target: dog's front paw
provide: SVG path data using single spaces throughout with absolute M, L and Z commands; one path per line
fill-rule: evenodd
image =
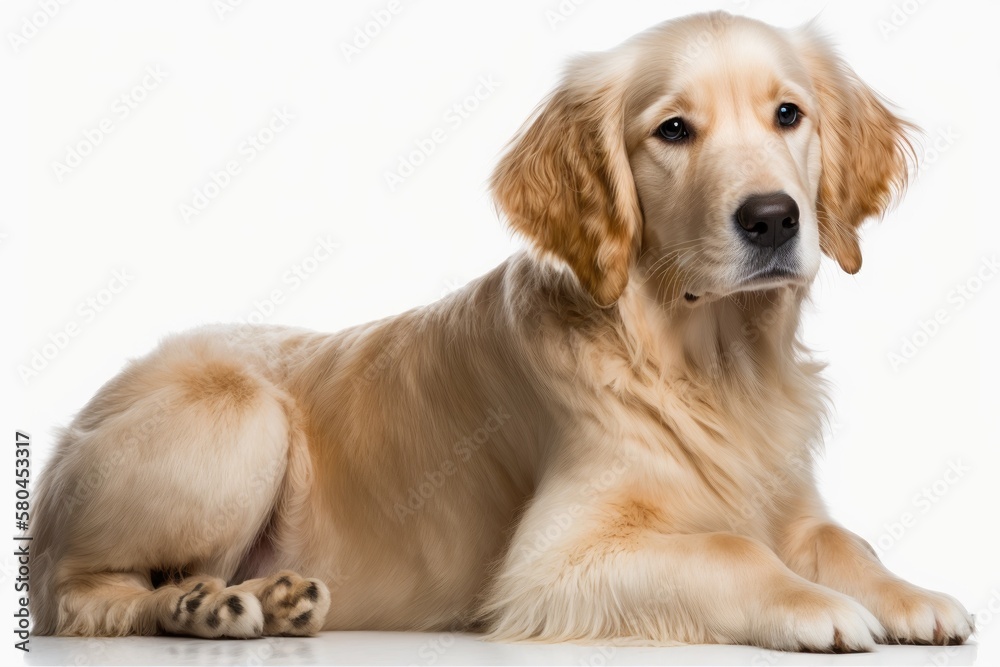
M 751 643 L 775 650 L 844 653 L 872 651 L 885 632 L 877 619 L 861 604 L 846 596 L 821 586 L 795 584 L 775 591 L 760 616 L 752 621 L 754 629 Z
M 876 587 L 864 602 L 886 628 L 886 642 L 893 643 L 939 645 L 960 644 L 967 640 L 974 630 L 973 618 L 959 602 L 950 596 L 920 588 L 901 580 L 892 579 Z
M 313 635 L 322 629 L 330 603 L 330 594 L 326 584 L 316 579 L 304 579 L 292 571 L 284 571 L 267 579 L 259 595 L 263 609 L 265 625 L 264 635 L 284 635 L 307 636 Z

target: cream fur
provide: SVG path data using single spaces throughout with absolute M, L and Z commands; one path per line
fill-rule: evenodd
M 171 633 L 237 637 L 344 629 L 418 630 L 479 629 L 498 640 L 640 643 L 722 642 L 792 650 L 868 650 L 876 641 L 961 642 L 972 632 L 972 619 L 954 599 L 907 584 L 886 571 L 864 541 L 831 522 L 817 494 L 812 467 L 825 413 L 821 369 L 797 340 L 800 310 L 824 249 L 855 271 L 855 227 L 882 210 L 906 178 L 907 127 L 835 55 L 812 28 L 789 32 L 725 14 L 697 15 L 657 26 L 608 53 L 579 58 L 502 160 L 492 183 L 499 207 L 533 248 L 436 304 L 334 334 L 270 327 L 213 326 L 174 336 L 105 385 L 67 429 L 39 488 L 31 601 L 37 633 L 79 635 Z M 746 284 L 745 254 L 730 218 L 746 195 L 781 190 L 793 196 L 801 210 L 795 277 Z M 680 115 L 696 130 L 692 142 L 668 146 L 655 134 L 659 123 Z M 798 103 L 806 117 L 794 130 L 776 128 L 773 109 L 785 101 Z

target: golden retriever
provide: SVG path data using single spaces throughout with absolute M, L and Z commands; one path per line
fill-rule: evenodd
M 734 643 L 789 650 L 866 651 L 878 642 L 951 643 L 969 638 L 973 619 L 954 598 L 908 584 L 885 569 L 866 542 L 830 520 L 817 493 L 812 464 L 825 413 L 821 364 L 811 360 L 798 338 L 800 309 L 824 252 L 851 274 L 861 267 L 857 229 L 866 218 L 881 215 L 905 184 L 912 159 L 911 130 L 838 56 L 813 26 L 788 30 L 716 12 L 665 22 L 609 51 L 580 56 L 505 153 L 492 177 L 492 192 L 509 225 L 532 246 L 461 290 L 429 306 L 333 334 L 276 327 L 209 326 L 172 337 L 107 383 L 67 428 L 39 488 L 31 601 L 36 633 L 70 635 L 172 634 L 239 638 L 336 630 L 480 630 L 493 639 L 627 643 Z

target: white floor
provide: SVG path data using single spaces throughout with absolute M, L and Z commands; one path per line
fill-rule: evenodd
M 565 645 L 508 645 L 483 642 L 471 635 L 357 632 L 328 632 L 314 638 L 272 638 L 242 641 L 152 637 L 109 639 L 32 638 L 25 665 L 152 665 L 165 664 L 188 665 L 526 665 L 532 664 L 593 666 L 616 665 L 913 665 L 974 665 L 979 647 L 974 644 L 955 647 L 930 647 L 902 646 L 880 647 L 876 653 L 848 655 L 789 654 L 760 650 L 749 647 L 691 646 L 668 648 L 618 648 Z

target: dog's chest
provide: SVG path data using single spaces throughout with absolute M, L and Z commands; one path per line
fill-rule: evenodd
M 621 491 L 656 509 L 666 529 L 678 532 L 703 532 L 728 531 L 768 540 L 797 507 L 796 500 L 812 482 L 813 445 L 819 432 L 821 416 L 811 394 L 790 397 L 783 387 L 765 388 L 756 396 L 722 387 L 696 387 L 683 382 L 653 382 L 618 397 L 614 429 L 622 434 L 622 456 L 629 460 L 628 473 L 623 475 Z

